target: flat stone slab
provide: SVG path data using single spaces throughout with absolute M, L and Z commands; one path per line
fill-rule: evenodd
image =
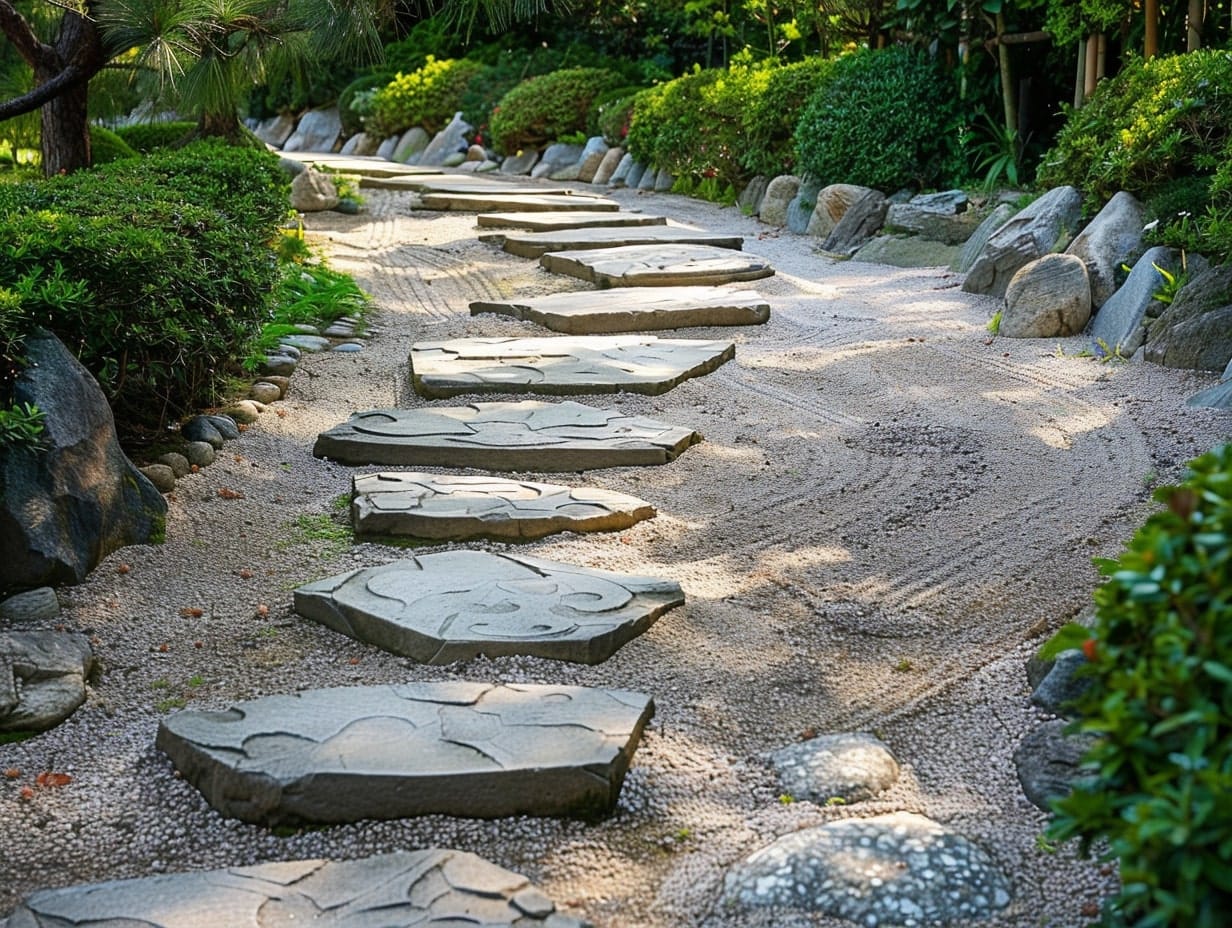
M 913 813 L 902 812 L 865 819 L 841 820 L 790 834 L 751 855 L 727 875 L 724 892 L 729 905 L 748 907 L 779 906 L 825 913 L 863 925 L 915 925 L 991 917 L 1010 903 L 1010 883 L 981 848 L 929 819 Z
M 347 156 L 316 152 L 280 152 L 279 155 L 288 159 L 327 168 L 342 173 L 359 175 L 363 179 L 421 176 L 445 176 L 439 167 L 414 166 L 390 161 L 383 158 L 372 156 Z
M 475 338 L 413 343 L 410 356 L 412 383 L 417 393 L 431 399 L 486 392 L 576 395 L 628 392 L 652 395 L 663 394 L 685 380 L 711 372 L 734 357 L 735 347 L 732 342 L 658 338 L 650 335 L 615 335 L 607 336 L 558 336 L 542 338 Z
M 435 174 L 419 176 L 412 175 L 384 178 L 371 185 L 383 189 L 398 189 L 428 194 L 468 194 L 497 197 L 524 195 L 572 195 L 575 188 L 567 186 L 555 186 L 547 184 L 521 184 L 511 181 L 495 181 L 464 174 L 460 175 Z
M 348 464 L 375 464 L 401 466 L 473 467 L 502 471 L 579 471 L 605 467 L 665 464 L 702 439 L 698 432 L 654 420 L 569 402 L 552 403 L 532 400 L 513 403 L 477 403 L 459 407 L 373 410 L 354 414 L 348 421 L 318 435 L 312 454 Z
M 490 657 L 529 655 L 584 664 L 602 663 L 631 638 L 641 634 L 668 610 L 684 603 L 684 594 L 675 582 L 589 569 L 527 557 L 463 550 L 430 554 L 377 567 L 360 569 L 302 586 L 294 592 L 295 612 L 351 637 L 425 664 L 446 664 L 483 655 Z
M 719 284 L 764 278 L 774 274 L 773 268 L 763 259 L 740 252 L 704 245 L 661 244 L 657 245 L 635 245 L 597 250 L 574 250 L 543 254 L 540 265 L 550 271 L 576 277 L 606 287 L 633 287 Z
M 539 187 L 536 193 L 423 193 L 420 197 L 422 208 L 430 210 L 483 212 L 492 210 L 531 211 L 619 211 L 619 203 L 605 198 L 578 195 L 544 194 Z
M 592 816 L 609 810 L 615 803 L 640 736 L 654 709 L 650 697 L 625 691 L 565 686 L 445 682 L 321 689 L 246 701 L 222 711 L 181 710 L 161 722 L 156 742 L 180 772 L 223 815 L 257 823 L 344 822 L 438 814 L 483 818 L 523 814 Z
M 555 912 L 555 904 L 526 878 L 469 853 L 441 848 L 392 853 L 349 861 L 299 860 L 81 885 L 37 892 L 21 903 L 8 920 L 8 928 L 132 928 L 269 928 L 276 925 L 327 924 L 332 928 L 372 928 L 376 926 L 480 925 L 492 928 L 528 928 L 540 924 L 554 928 L 582 928 L 583 922 Z
M 85 686 L 96 662 L 86 635 L 49 631 L 0 631 L 0 733 L 43 731 L 53 727 L 73 713 L 86 700 Z
M 667 225 L 666 217 L 632 212 L 592 212 L 579 211 L 562 213 L 542 212 L 512 212 L 479 214 L 476 219 L 478 228 L 503 229 L 524 229 L 530 231 L 545 232 L 594 227 L 638 227 Z
M 354 477 L 351 518 L 357 537 L 404 536 L 436 540 L 464 540 L 483 537 L 505 540 L 529 540 L 564 531 L 587 532 L 622 530 L 656 515 L 653 505 L 632 496 L 598 488 L 566 486 L 505 479 L 489 476 L 455 476 L 408 472 L 387 472 Z
M 479 236 L 481 241 L 502 247 L 505 252 L 521 257 L 538 258 L 549 252 L 603 249 L 636 245 L 673 244 L 703 245 L 740 251 L 743 246 L 743 236 L 670 226 L 648 226 L 637 228 L 587 228 L 541 232 L 510 232 L 483 234 Z
M 770 305 L 756 291 L 723 289 L 707 286 L 690 287 L 618 288 L 597 291 L 567 292 L 538 297 L 516 298 L 506 302 L 476 301 L 469 304 L 471 314 L 497 313 L 536 323 L 552 330 L 572 334 L 599 334 L 692 327 L 764 324 L 770 317 Z

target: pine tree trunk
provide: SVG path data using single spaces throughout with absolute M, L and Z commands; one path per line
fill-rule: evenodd
M 41 116 L 41 152 L 45 176 L 71 172 L 91 165 L 91 150 L 87 108 L 89 79 L 106 63 L 96 23 L 93 19 L 67 10 L 63 15 L 54 47 L 54 55 L 47 56 L 35 69 L 36 84 L 41 84 L 55 77 L 71 64 L 79 68 L 86 77 L 68 87 L 60 94 L 43 106 Z

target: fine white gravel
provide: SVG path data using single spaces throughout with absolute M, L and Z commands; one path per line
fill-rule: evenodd
M 1078 356 L 1085 341 L 992 339 L 984 328 L 995 301 L 962 293 L 955 273 L 837 262 L 817 252 L 815 240 L 768 228 L 734 210 L 668 195 L 615 192 L 620 202 L 708 230 L 743 232 L 747 251 L 771 260 L 778 275 L 752 285 L 772 303 L 765 327 L 688 330 L 680 336 L 737 341 L 736 360 L 661 396 L 586 397 L 586 401 L 697 428 L 707 439 L 670 465 L 546 477 L 628 493 L 652 501 L 660 516 L 618 534 L 557 536 L 517 547 L 487 542 L 475 546 L 677 580 L 689 600 L 600 666 L 586 667 L 521 657 L 425 668 L 331 632 L 290 612 L 295 585 L 406 555 L 402 549 L 319 538 L 354 471 L 310 456 L 315 435 L 363 408 L 425 405 L 409 388 L 406 358 L 412 340 L 544 333 L 502 316 L 470 317 L 467 301 L 583 288 L 477 241 L 473 215 L 412 211 L 409 193 L 374 191 L 362 216 L 312 215 L 306 225 L 334 262 L 374 294 L 376 335 L 361 354 L 306 356 L 286 398 L 171 496 L 165 544 L 127 548 L 109 556 L 83 585 L 61 589 L 63 626 L 92 636 L 102 667 L 85 706 L 54 731 L 0 747 L 0 880 L 0 917 L 35 889 L 170 871 L 438 846 L 469 850 L 530 877 L 567 910 L 606 928 L 696 925 L 836 926 L 852 924 L 807 913 L 739 913 L 721 902 L 722 877 L 735 862 L 778 837 L 831 819 L 905 811 L 926 815 L 981 845 L 1011 880 L 1015 896 L 997 926 L 1081 926 L 1116 882 L 1111 867 L 1040 846 L 1046 818 L 1021 795 L 1010 755 L 1042 715 L 1030 706 L 1023 663 L 1050 631 L 1083 610 L 1097 581 L 1091 557 L 1114 555 L 1151 510 L 1151 487 L 1178 479 L 1187 460 L 1230 436 L 1229 414 L 1185 407 L 1184 398 L 1214 382 L 1212 376 Z M 613 815 L 597 823 L 519 818 L 483 822 L 442 816 L 276 832 L 219 816 L 152 745 L 169 700 L 218 709 L 240 699 L 322 686 L 440 679 L 554 682 L 632 689 L 652 694 L 658 706 Z M 874 731 L 903 764 L 899 783 L 873 801 L 837 807 L 785 802 L 761 753 L 815 733 Z M 35 788 L 41 771 L 71 774 L 68 786 Z

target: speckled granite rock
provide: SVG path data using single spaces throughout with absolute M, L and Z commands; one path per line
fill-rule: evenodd
M 891 786 L 897 780 L 899 773 L 898 763 L 886 745 L 873 735 L 865 733 L 841 733 L 821 736 L 770 752 L 768 758 L 778 773 L 782 787 L 789 796 L 822 804 L 837 800 L 847 803 L 869 799 Z

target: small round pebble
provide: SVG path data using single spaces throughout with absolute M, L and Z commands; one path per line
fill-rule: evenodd
M 216 452 L 212 445 L 205 442 L 195 441 L 186 443 L 184 447 L 184 454 L 190 464 L 200 467 L 208 466 L 213 463 L 216 457 Z
M 331 349 L 335 352 L 344 353 L 355 353 L 363 350 L 363 346 L 361 344 L 354 342 L 347 342 L 338 345 Z
M 175 472 L 170 467 L 164 464 L 149 464 L 138 469 L 161 493 L 168 493 L 174 490 L 176 482 Z
M 260 381 L 252 385 L 249 391 L 249 398 L 264 404 L 268 404 L 276 401 L 281 398 L 282 392 L 278 386 L 272 383 L 264 381 Z

